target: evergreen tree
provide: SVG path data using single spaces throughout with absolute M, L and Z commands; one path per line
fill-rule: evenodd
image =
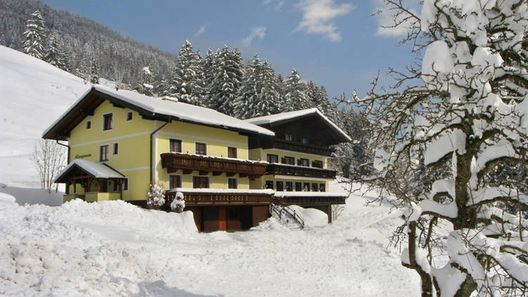
M 231 51 L 226 45 L 214 55 L 211 72 L 212 80 L 208 86 L 208 101 L 210 107 L 220 112 L 232 115 L 233 113 L 233 105 L 242 81 L 242 72 L 241 55 L 238 50 Z
M 61 40 L 56 32 L 51 34 L 49 39 L 49 43 L 44 60 L 50 64 L 62 69 L 66 71 L 70 71 L 68 60 L 63 50 L 63 46 Z
M 235 102 L 234 111 L 235 116 L 242 118 L 248 118 L 273 114 L 280 112 L 280 83 L 269 63 L 263 62 L 256 56 L 251 61 L 247 67 L 247 71 L 240 88 L 238 96 Z
M 23 46 L 25 53 L 32 56 L 37 58 L 42 59 L 45 53 L 44 48 L 44 42 L 46 39 L 45 26 L 43 18 L 40 11 L 36 10 L 36 11 L 32 13 L 30 19 L 28 19 L 26 25 L 26 29 L 23 34 L 25 38 Z
M 309 107 L 308 97 L 306 92 L 307 88 L 305 83 L 301 81 L 300 77 L 297 71 L 293 69 L 284 84 L 284 107 L 282 111 L 288 111 L 299 110 L 304 109 Z
M 214 52 L 210 49 L 209 48 L 205 57 L 202 62 L 202 67 L 204 76 L 204 84 L 206 87 L 204 92 L 207 98 L 209 98 L 208 93 L 209 95 L 209 87 L 214 78 L 214 64 L 216 56 L 216 53 Z
M 90 70 L 89 81 L 93 84 L 98 84 L 99 82 L 99 69 L 97 61 L 93 58 L 91 59 Z
M 153 91 L 156 96 L 161 96 L 159 97 L 167 96 L 169 95 L 170 85 L 170 80 L 164 75 L 158 75 L 155 80 L 154 85 L 154 89 Z
M 146 66 L 141 69 L 141 72 L 140 81 L 137 85 L 135 89 L 140 93 L 150 96 L 154 95 L 153 75 L 151 71 L 149 66 Z
M 188 41 L 185 41 L 180 50 L 171 85 L 169 92 L 171 96 L 175 97 L 184 102 L 199 105 L 203 105 L 204 85 L 204 76 L 200 54 L 193 52 L 192 44 Z

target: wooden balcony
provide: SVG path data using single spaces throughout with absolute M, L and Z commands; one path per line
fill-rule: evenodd
M 168 173 L 172 173 L 182 169 L 184 173 L 190 173 L 193 171 L 199 171 L 204 173 L 211 172 L 215 175 L 219 175 L 225 173 L 229 176 L 236 174 L 238 174 L 242 177 L 247 177 L 254 178 L 259 177 L 265 174 L 267 163 L 265 162 L 260 162 L 227 158 L 221 158 L 203 155 L 193 155 L 178 153 L 163 153 L 161 156 L 162 167 L 167 169 Z
M 280 175 L 295 176 L 304 177 L 317 178 L 334 179 L 336 176 L 336 171 L 334 170 L 318 168 L 310 167 L 299 166 L 279 164 L 277 163 L 273 163 L 268 165 L 266 170 L 266 174 L 275 175 Z
M 180 192 L 183 193 L 186 206 L 227 205 L 268 205 L 271 203 L 273 195 L 273 191 L 261 190 L 233 190 L 197 189 L 178 189 L 174 190 L 170 190 L 166 192 L 166 200 L 169 205 L 175 197 L 176 192 Z
M 251 137 L 249 143 L 250 149 L 255 148 L 261 148 L 266 149 L 273 148 L 293 151 L 312 154 L 327 156 L 331 156 L 334 151 L 326 146 L 300 143 L 301 142 L 288 141 L 272 137 Z

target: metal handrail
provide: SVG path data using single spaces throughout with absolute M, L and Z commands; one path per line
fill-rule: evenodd
M 272 212 L 276 213 L 279 217 L 279 220 L 282 220 L 282 215 L 283 211 L 285 212 L 291 217 L 299 224 L 301 229 L 304 229 L 305 225 L 305 223 L 303 219 L 297 214 L 295 210 L 293 210 L 287 206 L 280 206 L 275 204 L 271 204 L 270 207 Z M 279 211 L 278 207 L 279 208 L 281 209 Z

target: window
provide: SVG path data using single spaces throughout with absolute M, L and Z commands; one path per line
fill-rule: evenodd
M 235 147 L 228 147 L 228 157 L 231 158 L 237 158 L 237 148 Z
M 106 180 L 100 180 L 102 181 L 97 181 L 99 185 L 99 192 L 108 192 L 108 182 L 110 181 Z
M 307 191 L 306 192 L 310 191 L 310 183 L 303 183 L 303 191 Z
M 312 162 L 312 167 L 321 168 L 323 168 L 323 162 L 319 160 L 315 160 L 313 161 Z
M 311 165 L 309 165 L 310 163 L 308 159 L 306 159 L 302 158 L 304 159 L 299 159 L 298 161 L 298 165 L 308 167 Z
M 308 139 L 306 137 L 302 137 L 301 140 L 302 144 L 308 144 Z
M 113 154 L 116 155 L 119 153 L 119 148 L 118 143 L 114 143 L 113 146 Z
M 228 178 L 228 188 L 231 189 L 237 189 L 238 187 L 238 182 L 236 178 Z
M 326 184 L 323 183 L 319 184 L 319 191 L 323 192 L 327 191 L 325 189 L 325 185 Z
M 207 176 L 194 176 L 193 179 L 193 188 L 209 188 L 209 177 Z
M 278 163 L 278 155 L 271 154 L 267 154 L 267 162 L 270 163 Z
M 267 189 L 271 189 L 275 188 L 273 186 L 273 181 L 268 180 L 268 181 L 265 182 L 265 188 Z
M 302 183 L 300 182 L 296 182 L 295 185 L 295 191 L 302 191 Z
M 169 187 L 170 189 L 179 188 L 181 187 L 181 176 L 177 175 L 169 175 Z
M 126 119 L 127 121 L 131 121 L 133 117 L 133 113 L 131 112 L 127 112 Z
M 113 185 L 113 192 L 118 192 L 119 190 L 119 182 L 117 181 L 111 181 L 111 182 Z
M 108 161 L 109 159 L 109 145 L 103 145 L 101 146 L 100 147 L 100 156 L 99 161 Z
M 108 130 L 112 129 L 113 125 L 112 120 L 112 113 L 108 114 L 106 114 L 102 117 L 104 117 L 103 130 Z
M 128 181 L 126 178 L 124 181 L 123 179 L 122 188 L 123 186 L 123 191 L 127 191 L 128 189 Z
M 86 129 L 91 129 L 91 121 L 89 120 L 90 121 L 86 121 Z
M 281 160 L 283 164 L 294 165 L 295 165 L 295 158 L 287 156 L 286 156 Z
M 316 183 L 312 183 L 312 191 L 317 192 L 318 190 L 318 184 Z
M 284 183 L 281 181 L 277 181 L 276 184 L 276 190 L 279 191 L 284 191 Z
M 284 137 L 285 140 L 288 141 L 293 141 L 293 135 L 289 134 L 285 134 Z
M 172 153 L 180 153 L 182 150 L 182 144 L 181 140 L 175 139 L 169 139 L 169 151 Z
M 195 152 L 196 154 L 201 155 L 207 155 L 207 145 L 204 143 L 196 143 Z
M 287 182 L 286 181 L 285 186 L 286 191 L 293 191 L 293 183 L 291 182 Z

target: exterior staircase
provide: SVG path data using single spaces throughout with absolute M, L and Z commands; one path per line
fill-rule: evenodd
M 275 217 L 282 223 L 287 224 L 294 223 L 294 224 L 299 226 L 300 229 L 304 229 L 305 225 L 304 221 L 300 215 L 294 210 L 287 206 L 282 206 L 278 204 L 272 203 L 270 206 L 270 213 Z

